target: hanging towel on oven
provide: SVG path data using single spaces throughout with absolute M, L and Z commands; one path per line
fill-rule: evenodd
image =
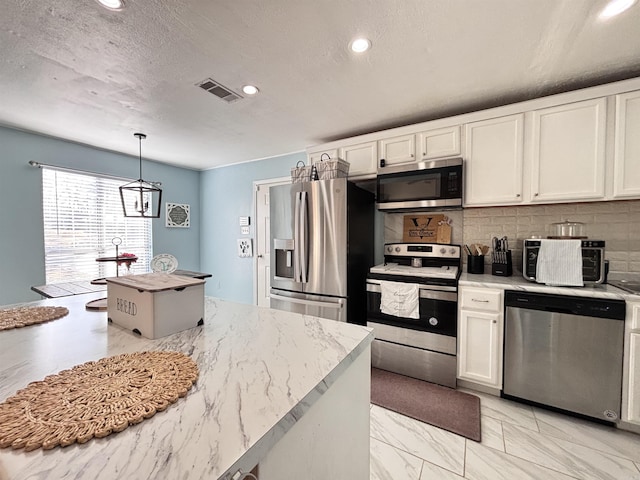
M 395 316 L 415 319 L 419 319 L 419 287 L 417 284 L 398 282 L 380 281 L 381 291 L 381 303 L 380 308 L 382 313 Z
M 543 239 L 539 249 L 536 267 L 536 282 L 550 285 L 565 286 L 583 286 L 581 239 Z

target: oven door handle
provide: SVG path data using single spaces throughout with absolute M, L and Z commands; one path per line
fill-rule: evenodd
M 434 290 L 430 288 L 420 288 L 423 286 L 419 284 L 419 297 L 427 299 L 441 300 L 457 302 L 457 293 L 453 292 L 446 292 L 442 291 Z M 374 282 L 368 280 L 366 286 L 366 291 L 374 293 L 381 293 L 381 287 L 380 283 Z

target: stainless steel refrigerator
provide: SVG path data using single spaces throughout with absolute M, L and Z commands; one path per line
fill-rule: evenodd
M 366 325 L 366 275 L 374 260 L 374 195 L 343 178 L 337 179 L 297 183 L 270 188 L 270 232 L 271 238 L 270 275 L 271 279 L 270 304 L 273 308 Z

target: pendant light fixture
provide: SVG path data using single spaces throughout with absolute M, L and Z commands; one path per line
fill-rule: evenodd
M 155 183 L 147 182 L 142 179 L 142 166 L 141 145 L 142 139 L 146 139 L 146 135 L 142 133 L 133 133 L 139 140 L 139 179 L 119 187 L 122 204 L 125 217 L 152 218 L 160 218 L 160 208 L 162 195 L 162 191 Z

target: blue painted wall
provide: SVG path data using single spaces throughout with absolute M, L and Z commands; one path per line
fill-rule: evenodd
M 57 139 L 0 127 L 0 305 L 39 299 L 41 297 L 30 290 L 30 286 L 45 284 L 42 212 L 41 170 L 28 166 L 30 160 L 55 165 L 124 177 L 138 177 L 138 158 L 101 150 Z M 143 160 L 143 175 L 144 179 L 162 182 L 163 202 L 184 203 L 191 206 L 191 228 L 165 228 L 164 205 L 161 218 L 153 220 L 153 253 L 171 253 L 178 259 L 180 268 L 191 270 L 200 270 L 200 172 Z
M 254 258 L 240 258 L 237 254 L 237 239 L 241 238 L 239 220 L 240 216 L 251 216 L 251 238 L 255 238 L 253 211 L 253 181 L 289 176 L 291 167 L 299 160 L 306 161 L 306 153 L 300 152 L 292 154 L 205 171 L 201 172 L 201 249 L 201 271 L 210 273 L 214 276 L 206 282 L 206 294 L 242 303 L 253 304 Z

